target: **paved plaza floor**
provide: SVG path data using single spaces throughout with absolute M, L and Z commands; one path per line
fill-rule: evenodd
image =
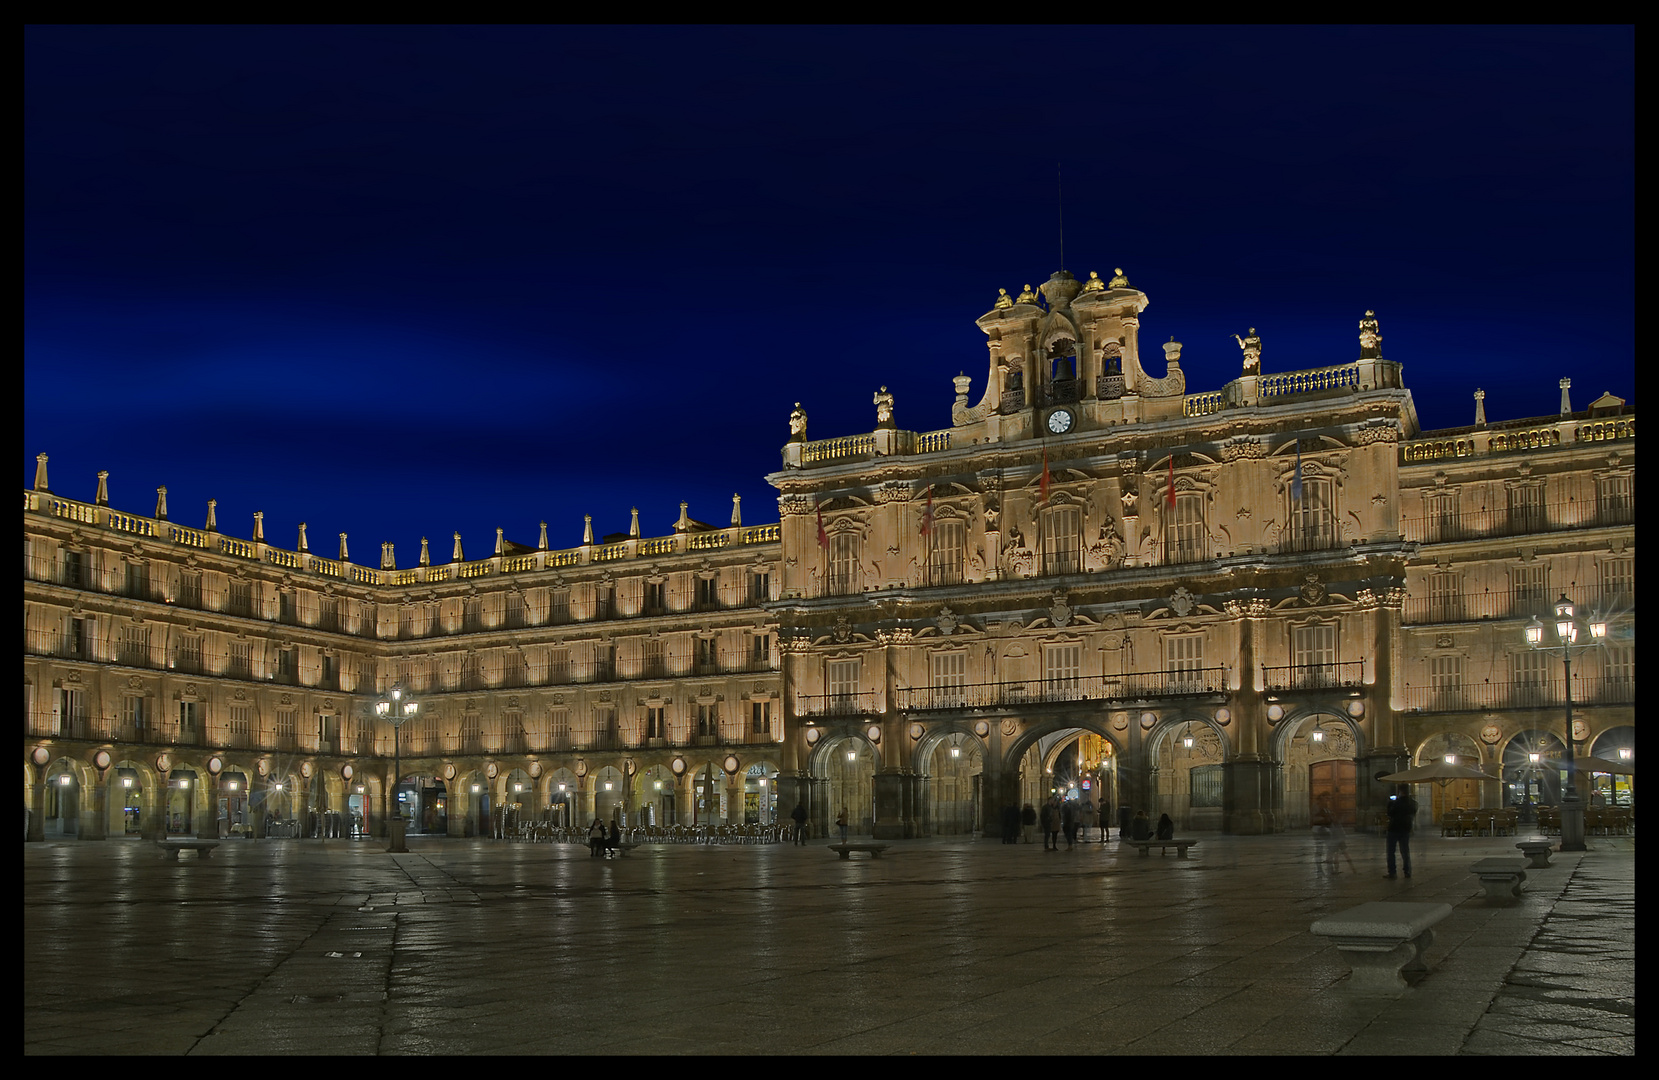
M 1071 851 L 966 839 L 897 840 L 882 859 L 839 860 L 823 845 L 643 846 L 624 859 L 592 859 L 584 846 L 411 838 L 409 854 L 388 855 L 382 841 L 225 841 L 210 859 L 165 860 L 152 844 L 132 840 L 24 845 L 26 1054 L 1504 1054 L 1634 1054 L 1634 838 L 1593 838 L 1589 853 L 1555 854 L 1552 868 L 1530 871 L 1525 897 L 1509 907 L 1489 906 L 1469 865 L 1488 856 L 1519 857 L 1512 838 L 1413 837 L 1414 877 L 1385 881 L 1380 838 L 1349 835 L 1357 872 L 1321 873 L 1305 836 L 1237 837 L 1203 834 L 1187 860 L 1091 842 Z M 1310 925 L 1326 914 L 1382 899 L 1444 902 L 1453 908 L 1428 952 L 1429 971 L 1396 997 L 1349 993 L 1346 962 Z

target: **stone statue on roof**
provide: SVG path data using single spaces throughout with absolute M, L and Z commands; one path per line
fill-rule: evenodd
M 1236 333 L 1232 335 L 1238 341 L 1243 352 L 1243 375 L 1254 375 L 1259 374 L 1262 343 L 1253 326 L 1249 331 L 1247 336 L 1241 337 Z

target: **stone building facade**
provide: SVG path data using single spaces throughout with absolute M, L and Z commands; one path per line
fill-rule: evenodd
M 595 816 L 654 826 L 767 826 L 804 803 L 820 836 L 844 808 L 858 831 L 884 837 L 997 833 L 1002 810 L 1058 794 L 1103 809 L 1169 813 L 1181 828 L 1266 833 L 1305 826 L 1317 802 L 1369 828 L 1390 788 L 1376 777 L 1449 754 L 1498 778 L 1430 789 L 1429 812 L 1558 799 L 1567 689 L 1560 660 L 1528 648 L 1523 627 L 1561 594 L 1611 619 L 1609 644 L 1574 663 L 1572 690 L 1577 753 L 1633 754 L 1634 414 L 1611 393 L 1574 413 L 1564 379 L 1560 416 L 1487 424 L 1447 431 L 1421 432 L 1401 364 L 1384 359 L 1376 316 L 1361 318 L 1357 359 L 1319 369 L 1263 374 L 1263 340 L 1241 333 L 1242 375 L 1218 390 L 1188 394 L 1173 338 L 1155 376 L 1138 339 L 1148 299 L 1119 272 L 1108 281 L 1058 273 L 979 317 L 989 351 L 983 392 L 956 376 L 952 428 L 923 434 L 899 428 L 892 394 L 877 391 L 873 432 L 811 441 L 798 405 L 778 472 L 778 524 L 713 528 L 682 515 L 670 536 L 613 538 L 561 550 L 497 540 L 489 557 L 467 560 L 456 536 L 449 563 L 399 569 L 389 547 L 373 567 L 310 553 L 303 527 L 292 550 L 224 534 L 171 523 L 161 496 L 148 518 L 111 509 L 103 479 L 90 503 L 54 494 L 43 457 L 25 501 L 25 796 L 29 835 L 382 832 L 394 797 L 417 832 L 498 836 L 532 820 L 579 824 Z M 415 718 L 395 731 L 372 706 L 395 685 L 420 702 Z M 1610 799 L 1630 800 L 1630 780 L 1596 777 Z

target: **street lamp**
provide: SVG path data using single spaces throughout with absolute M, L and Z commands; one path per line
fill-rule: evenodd
M 1535 616 L 1525 629 L 1528 646 L 1539 651 L 1560 655 L 1564 663 L 1567 763 L 1567 786 L 1561 805 L 1562 851 L 1585 851 L 1584 810 L 1576 785 L 1571 683 L 1571 662 L 1575 654 L 1601 645 L 1607 636 L 1607 623 L 1597 617 L 1586 621 L 1576 618 L 1574 606 L 1564 593 L 1554 607 L 1555 644 L 1547 643 L 1547 627 Z M 1588 640 L 1579 644 L 1580 635 L 1585 629 Z
M 407 850 L 404 842 L 406 826 L 403 819 L 401 803 L 397 790 L 401 777 L 400 750 L 400 730 L 402 725 L 415 717 L 419 704 L 408 695 L 400 683 L 394 683 L 386 694 L 374 702 L 375 714 L 390 723 L 394 730 L 394 773 L 391 785 L 393 813 L 389 824 L 392 842 L 390 850 L 394 852 L 403 852 Z

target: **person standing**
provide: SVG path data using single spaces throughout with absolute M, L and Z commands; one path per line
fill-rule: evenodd
M 799 802 L 790 815 L 794 823 L 794 844 L 803 846 L 806 844 L 807 826 L 808 815 L 803 803 Z
M 1085 799 L 1080 809 L 1079 820 L 1079 842 L 1087 843 L 1087 827 L 1096 817 L 1096 812 L 1092 800 Z
M 1038 811 L 1028 802 L 1024 806 L 1020 813 L 1020 819 L 1024 843 L 1032 843 L 1032 834 L 1039 821 Z
M 849 816 L 847 808 L 843 808 L 836 820 L 836 825 L 838 829 L 840 838 L 840 842 L 843 846 L 848 843 Z
M 1390 795 L 1387 811 L 1386 853 L 1387 868 L 1386 879 L 1396 878 L 1396 847 L 1399 847 L 1405 878 L 1412 877 L 1409 841 L 1418 804 L 1407 794 Z
M 1072 850 L 1075 845 L 1079 821 L 1078 807 L 1074 801 L 1068 799 L 1062 802 L 1061 813 L 1063 830 L 1068 850 Z
M 1061 823 L 1061 815 L 1056 799 L 1051 797 L 1045 804 L 1040 815 L 1040 822 L 1044 836 L 1044 851 L 1058 850 L 1058 840 Z
M 598 857 L 602 855 L 605 839 L 605 827 L 597 816 L 593 821 L 588 831 L 588 841 L 591 857 Z

